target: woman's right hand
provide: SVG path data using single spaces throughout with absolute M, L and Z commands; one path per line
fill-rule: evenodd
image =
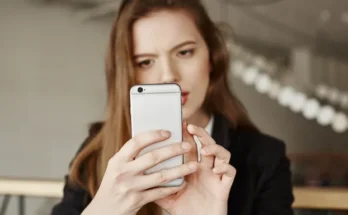
M 198 163 L 193 161 L 186 163 L 174 168 L 153 173 L 144 176 L 144 171 L 154 166 L 163 161 L 173 157 L 187 153 L 192 149 L 191 145 L 185 142 L 181 143 L 177 143 L 151 151 L 135 159 L 135 158 L 143 148 L 150 145 L 167 139 L 171 134 L 167 131 L 160 130 L 141 133 L 128 141 L 109 161 L 103 178 L 100 186 L 93 200 L 83 212 L 82 215 L 93 215 L 97 214 L 110 215 L 118 214 L 119 215 L 133 215 L 137 213 L 141 207 L 150 202 L 153 202 L 178 192 L 185 186 L 185 181 L 180 187 L 156 187 L 178 178 L 183 177 L 196 171 Z

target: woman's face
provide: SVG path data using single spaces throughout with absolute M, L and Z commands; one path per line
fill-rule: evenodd
M 136 21 L 133 28 L 134 63 L 135 67 L 137 82 L 141 84 L 160 83 L 176 83 L 180 85 L 182 90 L 182 97 L 183 117 L 186 121 L 191 118 L 200 118 L 203 113 L 202 108 L 209 82 L 210 65 L 208 48 L 193 20 L 189 15 L 182 11 L 170 11 L 164 10 L 158 12 L 152 13 L 147 16 Z

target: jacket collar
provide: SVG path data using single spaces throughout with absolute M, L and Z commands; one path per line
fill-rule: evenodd
M 230 123 L 224 116 L 220 114 L 216 114 L 215 116 L 214 114 L 214 119 L 212 136 L 216 143 L 223 146 L 227 149 L 230 147 L 231 143 L 231 133 L 234 133 Z
M 243 149 L 241 141 L 241 134 L 240 136 L 238 130 L 234 128 L 227 118 L 220 114 L 215 114 L 214 117 L 213 131 L 212 136 L 216 143 L 222 146 L 226 149 L 231 153 L 231 158 L 230 162 L 233 166 L 238 167 L 242 165 L 243 157 Z

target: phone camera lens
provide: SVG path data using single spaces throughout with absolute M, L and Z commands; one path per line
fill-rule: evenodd
M 138 90 L 139 93 L 142 93 L 143 92 L 143 88 L 141 87 L 139 87 Z

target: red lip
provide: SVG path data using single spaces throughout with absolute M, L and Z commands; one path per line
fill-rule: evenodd
M 187 103 L 189 93 L 184 91 L 181 93 L 181 97 L 182 105 L 185 105 L 186 101 Z

